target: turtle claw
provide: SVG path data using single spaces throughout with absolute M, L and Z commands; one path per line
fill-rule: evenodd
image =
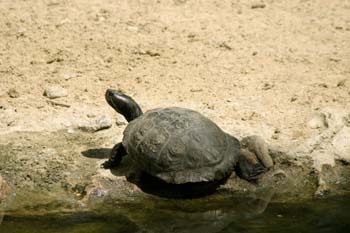
M 246 179 L 249 181 L 256 181 L 259 177 L 261 174 L 266 172 L 266 168 L 264 167 L 260 164 L 255 164 L 252 169 L 251 173 L 250 173 L 248 178 Z
M 113 162 L 109 160 L 105 161 L 105 162 L 101 164 L 101 168 L 105 169 L 109 169 L 113 167 Z

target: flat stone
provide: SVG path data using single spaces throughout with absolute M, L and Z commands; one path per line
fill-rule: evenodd
M 95 132 L 112 127 L 112 119 L 109 117 L 105 115 L 103 115 L 90 121 L 85 124 L 81 125 L 78 126 L 79 129 L 85 132 Z
M 64 88 L 60 86 L 56 85 L 51 85 L 53 86 L 48 86 L 44 91 L 44 96 L 45 96 L 50 99 L 52 99 L 64 97 L 68 96 L 68 91 Z

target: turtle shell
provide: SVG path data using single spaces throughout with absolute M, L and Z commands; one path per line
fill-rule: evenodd
M 124 132 L 123 145 L 129 155 L 141 170 L 161 179 L 168 183 L 179 184 L 193 182 L 202 182 L 218 180 L 222 179 L 231 174 L 238 160 L 240 147 L 237 139 L 225 133 L 213 122 L 199 113 L 195 111 L 183 108 L 174 107 L 172 108 L 154 109 L 145 113 L 129 123 Z

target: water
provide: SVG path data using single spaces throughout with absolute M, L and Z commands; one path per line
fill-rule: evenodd
M 103 233 L 145 232 L 156 233 L 180 233 L 184 232 L 199 233 L 234 233 L 238 232 L 251 233 L 268 233 L 272 232 L 295 233 L 313 232 L 324 233 L 350 232 L 350 196 L 336 199 L 313 201 L 295 204 L 267 203 L 259 200 L 239 199 L 214 202 L 171 200 L 156 203 L 141 205 L 127 205 L 97 213 L 96 212 L 39 216 L 17 216 L 5 215 L 0 228 L 0 233 Z

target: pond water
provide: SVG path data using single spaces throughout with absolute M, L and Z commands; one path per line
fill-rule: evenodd
M 117 208 L 98 213 L 92 212 L 40 216 L 21 216 L 5 215 L 0 228 L 0 233 L 96 233 L 129 233 L 138 232 L 163 233 L 167 232 L 209 233 L 213 232 L 230 233 L 242 232 L 249 233 L 279 232 L 288 233 L 295 233 L 312 232 L 323 233 L 350 232 L 350 196 L 335 199 L 311 201 L 297 204 L 267 203 L 256 200 L 229 199 L 224 202 L 211 203 L 172 200 L 152 205 L 124 205 Z

